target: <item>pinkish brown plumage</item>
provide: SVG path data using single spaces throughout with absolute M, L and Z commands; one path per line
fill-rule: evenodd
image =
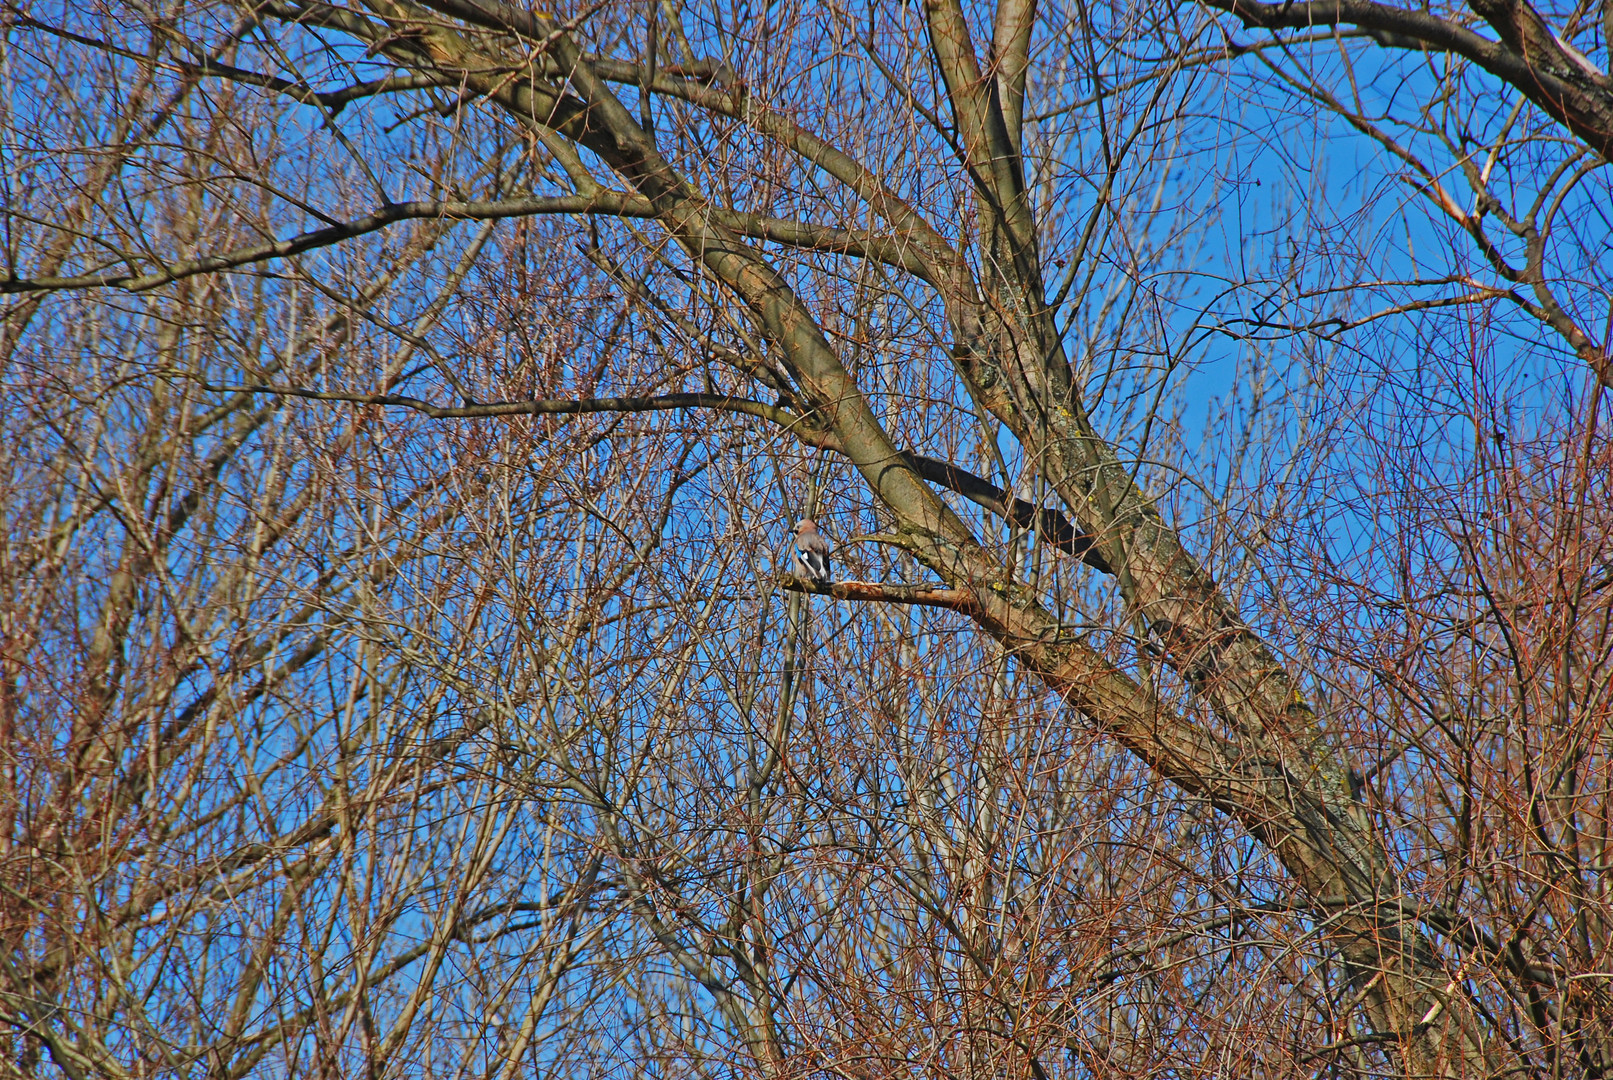
M 830 546 L 818 530 L 815 522 L 809 518 L 799 521 L 794 528 L 796 539 L 796 559 L 798 566 L 804 570 L 807 577 L 818 584 L 828 584 L 831 580 L 831 574 L 829 556 Z

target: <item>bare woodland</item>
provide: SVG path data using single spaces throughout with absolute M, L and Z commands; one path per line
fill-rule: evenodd
M 1335 0 L 782 1 L 6 0 L 0 8 L 0 509 L 0 1075 L 26 1077 L 700 1078 L 1595 1077 L 1613 1075 L 1613 447 L 1606 424 L 1613 378 L 1613 5 Z M 830 586 L 790 572 L 790 528 L 811 515 L 836 545 Z

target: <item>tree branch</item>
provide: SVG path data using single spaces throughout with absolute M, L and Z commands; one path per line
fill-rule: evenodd
M 878 582 L 856 581 L 843 581 L 824 583 L 808 581 L 789 574 L 780 574 L 775 579 L 777 584 L 788 591 L 829 596 L 839 599 L 861 602 L 883 602 L 942 608 L 972 615 L 978 607 L 971 593 L 965 590 L 923 585 L 904 585 Z
M 656 396 L 485 402 L 468 402 L 462 406 L 442 406 L 407 395 L 323 391 L 282 385 L 227 386 L 202 382 L 203 389 L 213 393 L 278 395 L 319 401 L 406 408 L 436 419 L 485 418 L 523 415 L 575 415 L 610 412 L 623 413 L 705 408 L 769 420 L 811 446 L 843 454 L 833 435 L 813 427 L 805 418 L 784 407 L 740 397 L 700 393 L 673 394 Z M 1112 568 L 1091 537 L 1078 530 L 1067 515 L 1057 509 L 1039 508 L 1025 500 L 1010 496 L 988 481 L 949 462 L 907 451 L 903 453 L 910 466 L 926 481 L 956 493 L 1016 526 L 1036 532 L 1044 543 L 1106 574 L 1113 574 Z
M 589 195 L 536 196 L 494 200 L 420 200 L 387 204 L 362 217 L 275 241 L 268 241 L 219 254 L 179 261 L 149 272 L 125 271 L 53 277 L 0 279 L 0 295 L 115 287 L 136 293 L 201 274 L 228 270 L 328 247 L 408 220 L 429 219 L 485 220 L 553 214 L 576 214 L 623 218 L 654 218 L 659 215 L 648 198 L 603 190 Z M 865 230 L 845 230 L 730 210 L 717 210 L 713 218 L 742 235 L 788 246 L 873 259 L 928 280 L 927 266 L 894 240 Z
M 951 463 L 908 452 L 907 456 L 914 467 L 925 480 L 957 493 L 1018 527 L 1035 531 L 1042 541 L 1106 574 L 1114 574 L 1112 566 L 1097 547 L 1092 537 L 1078 529 L 1064 513 L 1055 509 L 1037 507 L 1028 501 L 1011 497 L 986 480 Z
M 1410 10 L 1364 0 L 1315 0 L 1292 3 L 1263 3 L 1258 0 L 1205 0 L 1210 6 L 1238 17 L 1246 27 L 1270 30 L 1351 24 L 1367 31 L 1382 45 L 1401 48 L 1429 48 L 1465 57 L 1517 89 L 1603 156 L 1613 158 L 1613 81 L 1565 44 L 1523 0 L 1477 0 L 1470 6 L 1493 25 L 1504 41 L 1493 42 L 1464 27 L 1426 11 Z
M 202 382 L 202 389 L 216 393 L 246 393 L 294 397 L 319 401 L 406 408 L 436 419 L 483 418 L 525 415 L 553 415 L 644 412 L 702 408 L 755 416 L 769 420 L 795 433 L 804 427 L 803 418 L 785 408 L 750 399 L 716 394 L 692 393 L 642 397 L 619 397 L 564 399 L 535 399 L 526 401 L 468 402 L 462 406 L 442 406 L 406 395 L 324 391 L 291 386 L 263 385 L 224 386 Z

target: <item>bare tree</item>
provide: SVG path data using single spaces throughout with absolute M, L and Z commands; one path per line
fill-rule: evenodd
M 523 8 L 481 0 L 47 5 L 6 3 L 3 568 L 4 1060 L 18 1075 L 884 1075 L 1599 1076 L 1613 1071 L 1608 872 L 1613 453 L 1600 412 L 1613 381 L 1608 157 L 1613 101 L 1599 12 L 1486 3 L 1415 10 L 1363 3 L 690 5 L 670 0 Z M 787 568 L 789 524 L 811 514 L 837 542 L 835 583 L 803 582 Z

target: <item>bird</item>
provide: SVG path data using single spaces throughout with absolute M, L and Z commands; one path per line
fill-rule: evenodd
M 796 539 L 796 561 L 810 579 L 819 584 L 829 584 L 831 580 L 829 555 L 830 549 L 829 544 L 818 531 L 816 524 L 811 518 L 799 520 L 794 528 Z

